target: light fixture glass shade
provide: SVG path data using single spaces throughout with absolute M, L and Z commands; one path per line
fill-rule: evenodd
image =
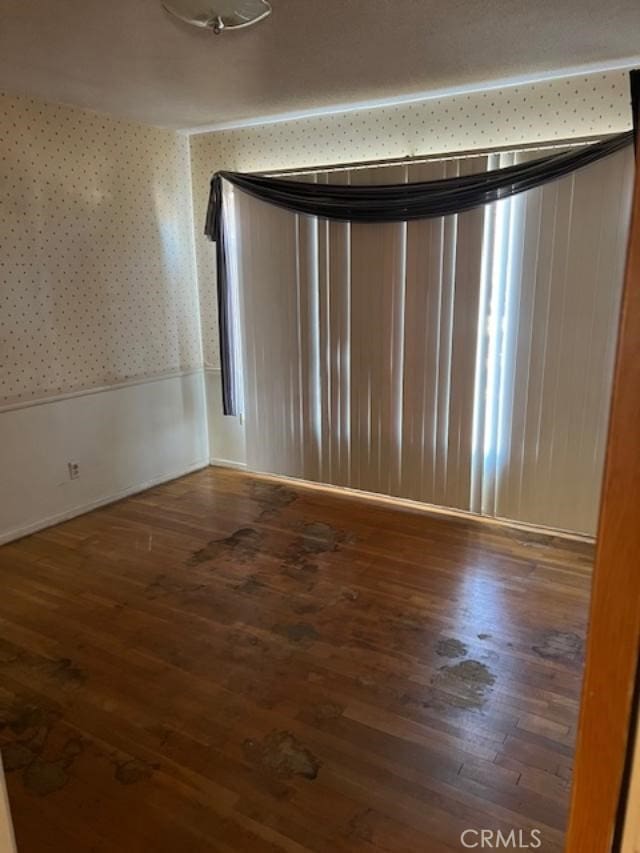
M 213 30 L 219 32 L 246 27 L 259 21 L 271 14 L 271 6 L 268 0 L 163 0 L 162 4 L 166 11 L 183 21 L 192 25 Z

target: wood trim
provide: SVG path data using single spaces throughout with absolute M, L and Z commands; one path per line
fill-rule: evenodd
M 627 758 L 618 813 L 618 819 L 614 841 L 614 849 L 623 853 L 631 853 L 635 845 L 635 853 L 640 853 L 640 730 L 638 726 L 638 719 L 640 711 L 640 669 L 636 674 L 636 680 L 632 711 L 632 717 L 628 743 Z
M 567 853 L 605 853 L 612 849 L 630 730 L 631 709 L 640 640 L 640 188 L 640 147 L 636 148 L 635 188 L 609 431 L 593 583 L 589 630 L 570 818 L 566 849 Z
M 621 853 L 639 853 L 640 849 L 640 727 L 636 732 L 632 771 L 627 801 L 628 805 L 621 847 Z
M 204 367 L 198 367 L 182 369 L 117 381 L 110 384 L 99 386 L 90 386 L 66 392 L 54 394 L 45 394 L 41 396 L 16 400 L 0 405 L 0 414 L 38 406 L 50 404 L 79 397 L 95 395 L 137 386 L 200 374 L 204 373 Z
M 16 853 L 16 846 L 8 796 L 1 756 L 0 757 L 0 849 L 1 853 Z

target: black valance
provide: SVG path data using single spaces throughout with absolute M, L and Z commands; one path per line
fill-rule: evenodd
M 205 233 L 215 241 L 219 236 L 222 219 L 222 180 L 227 181 L 256 198 L 294 212 L 332 220 L 366 223 L 408 221 L 456 214 L 520 193 L 566 175 L 615 152 L 632 142 L 633 130 L 599 142 L 508 167 L 459 177 L 421 182 L 385 185 L 351 185 L 321 184 L 224 171 L 215 174 L 212 181 Z
M 237 414 L 234 353 L 230 336 L 230 297 L 227 280 L 222 183 L 225 180 L 256 198 L 296 213 L 332 220 L 359 223 L 395 222 L 438 217 L 460 213 L 537 187 L 575 171 L 615 152 L 632 143 L 635 132 L 629 131 L 598 142 L 508 167 L 449 179 L 389 185 L 342 185 L 309 183 L 277 178 L 223 171 L 216 173 L 212 180 L 205 232 L 216 244 L 223 405 L 225 414 Z

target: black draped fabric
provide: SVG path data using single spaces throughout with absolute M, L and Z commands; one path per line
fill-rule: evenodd
M 640 70 L 632 70 L 630 73 L 630 83 L 634 133 L 636 137 L 636 145 L 637 143 L 637 137 L 640 126 Z
M 330 220 L 363 223 L 397 222 L 438 217 L 456 214 L 524 192 L 566 175 L 618 151 L 633 141 L 634 130 L 595 143 L 508 167 L 449 179 L 390 185 L 343 185 L 310 183 L 225 171 L 217 172 L 212 180 L 205 232 L 216 244 L 223 407 L 225 414 L 238 414 L 233 347 L 230 326 L 230 296 L 227 277 L 222 181 L 226 181 L 256 198 L 298 214 L 314 216 Z M 640 90 L 640 78 L 635 71 L 632 75 L 632 93 Z M 634 115 L 637 119 L 638 97 L 634 94 Z
M 590 164 L 621 149 L 632 141 L 634 132 L 630 131 L 593 144 L 504 168 L 454 178 L 402 184 L 361 186 L 310 183 L 232 172 L 222 171 L 213 176 L 205 234 L 216 241 L 220 233 L 222 210 L 222 179 L 259 199 L 294 212 L 332 220 L 366 223 L 406 221 L 444 216 L 463 212 L 539 186 Z

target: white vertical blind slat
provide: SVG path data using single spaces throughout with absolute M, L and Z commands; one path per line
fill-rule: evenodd
M 627 150 L 536 190 L 463 214 L 419 222 L 370 225 L 330 222 L 290 214 L 235 191 L 232 247 L 242 324 L 247 453 L 248 467 L 589 534 L 595 528 L 630 202 L 632 158 Z M 507 165 L 538 155 L 523 152 L 299 176 L 301 180 L 362 184 L 438 179 Z
M 510 317 L 510 341 L 505 354 L 507 365 L 514 365 L 509 386 L 502 396 L 504 410 L 497 422 L 504 439 L 495 438 L 498 489 L 494 505 L 482 507 L 487 514 L 580 532 L 593 534 L 596 528 L 613 363 L 629 221 L 633 163 L 631 151 L 623 151 L 567 177 L 508 201 L 519 220 L 509 243 L 519 262 L 508 273 L 506 284 L 511 293 L 514 309 Z M 518 161 L 536 154 L 518 155 Z
M 352 451 L 356 449 L 352 471 L 359 488 L 389 494 L 399 481 L 402 413 L 402 377 L 405 273 L 406 263 L 406 223 L 371 225 L 351 225 L 351 283 L 352 303 L 351 326 L 351 352 L 358 355 L 351 364 L 352 436 Z M 407 180 L 406 166 L 395 166 L 390 168 L 352 170 L 350 178 L 352 184 L 399 183 Z
M 327 481 L 339 485 L 349 486 L 350 442 L 349 406 L 350 388 L 350 314 L 351 290 L 351 232 L 349 223 L 329 222 L 325 223 L 327 244 L 327 354 L 328 407 L 330 427 L 328 431 L 328 464 L 324 474 Z M 326 173 L 322 177 L 326 182 L 346 184 L 350 183 L 350 173 L 345 170 L 339 170 L 334 173 Z

